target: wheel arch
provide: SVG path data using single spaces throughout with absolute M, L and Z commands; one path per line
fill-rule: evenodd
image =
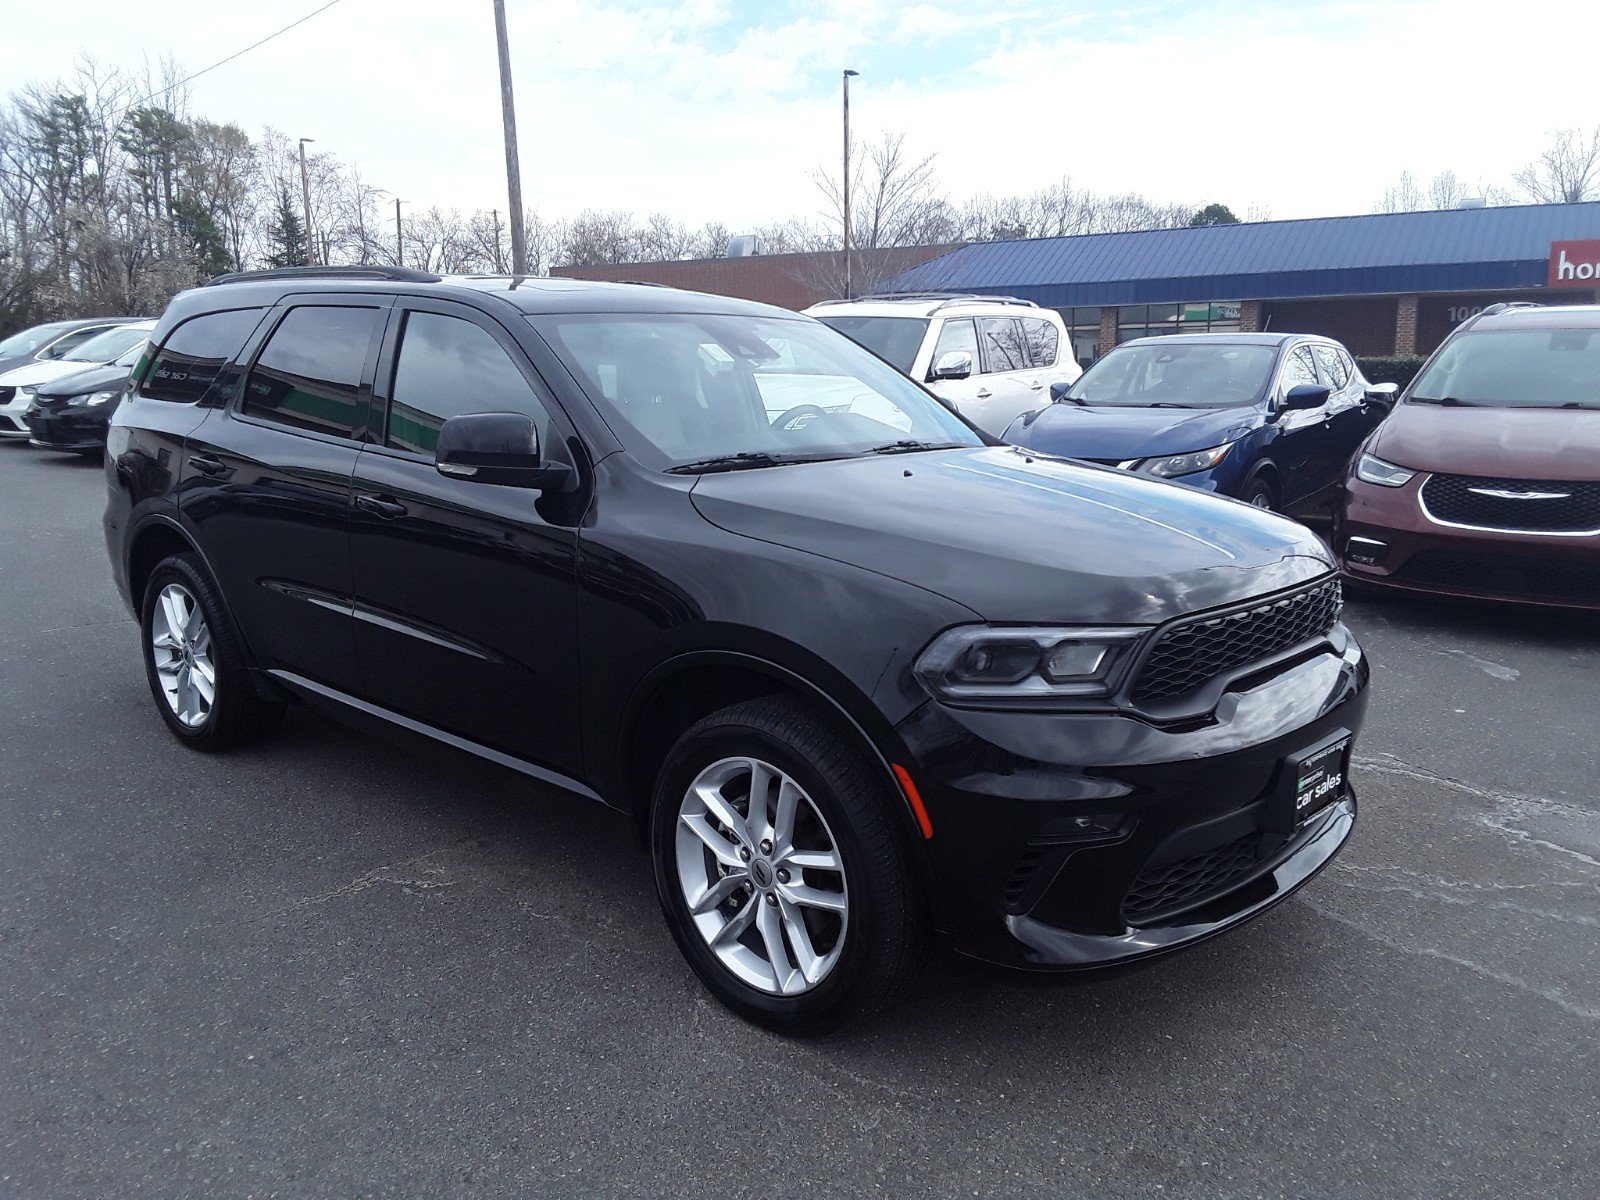
M 625 706 L 618 734 L 618 761 L 622 763 L 621 794 L 613 801 L 633 815 L 642 832 L 647 828 L 651 791 L 661 763 L 683 732 L 701 718 L 740 701 L 767 695 L 791 695 L 813 705 L 866 751 L 889 792 L 900 800 L 896 807 L 908 832 L 917 833 L 916 819 L 905 799 L 881 735 L 875 736 L 861 716 L 828 689 L 801 672 L 765 657 L 737 651 L 703 650 L 684 653 L 657 665 L 639 681 Z

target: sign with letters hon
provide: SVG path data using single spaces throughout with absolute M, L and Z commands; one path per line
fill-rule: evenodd
M 1552 288 L 1600 288 L 1600 239 L 1554 242 L 1550 248 L 1548 286 Z

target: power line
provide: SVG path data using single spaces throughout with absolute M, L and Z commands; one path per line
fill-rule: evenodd
M 330 0 L 313 11 L 238 51 L 177 82 L 159 89 L 126 106 L 122 112 L 136 108 L 159 95 L 168 94 L 202 76 L 279 37 L 341 2 L 341 0 Z

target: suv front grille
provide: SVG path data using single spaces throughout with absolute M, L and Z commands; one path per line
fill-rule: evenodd
M 1600 595 L 1600 564 L 1487 554 L 1443 551 L 1421 551 L 1412 555 L 1396 573 L 1397 580 L 1462 592 L 1533 599 L 1595 601 Z
M 1600 482 L 1549 482 L 1437 474 L 1425 481 L 1420 495 L 1427 511 L 1436 520 L 1506 532 L 1590 532 L 1600 530 Z
M 1343 605 L 1339 580 L 1330 578 L 1308 588 L 1274 600 L 1210 615 L 1201 615 L 1179 622 L 1162 632 L 1140 668 L 1132 690 L 1132 699 L 1139 704 L 1162 703 L 1191 693 L 1224 672 L 1266 658 L 1327 633 L 1334 626 Z
M 1130 926 L 1147 924 L 1163 916 L 1200 904 L 1227 890 L 1232 883 L 1256 865 L 1259 860 L 1260 833 L 1252 832 L 1231 842 L 1186 859 L 1158 866 L 1147 866 L 1129 889 L 1123 904 L 1123 917 Z
M 0 387 L 0 405 L 4 405 L 8 404 L 14 399 L 15 393 L 15 388 L 9 386 L 5 387 Z

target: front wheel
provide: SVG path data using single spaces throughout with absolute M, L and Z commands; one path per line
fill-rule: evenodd
M 1270 480 L 1263 474 L 1256 474 L 1249 479 L 1241 490 L 1239 498 L 1252 506 L 1266 510 L 1277 510 L 1277 496 Z
M 921 910 L 914 893 L 909 853 L 890 791 L 861 750 L 802 705 L 780 697 L 733 705 L 697 723 L 674 745 L 657 781 L 652 812 L 652 852 L 659 899 L 674 938 L 703 983 L 723 1003 L 746 1019 L 783 1033 L 821 1034 L 888 1003 L 911 974 L 922 940 Z

